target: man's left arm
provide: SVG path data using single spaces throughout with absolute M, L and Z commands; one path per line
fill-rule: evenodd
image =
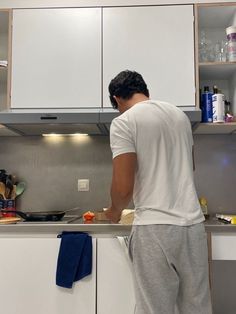
M 127 207 L 132 198 L 134 185 L 136 165 L 137 165 L 137 158 L 136 153 L 126 153 L 116 156 L 113 160 L 113 171 L 111 189 L 111 201 L 112 205 L 106 211 L 106 215 L 112 222 L 116 223 L 120 220 L 121 214 L 123 209 Z

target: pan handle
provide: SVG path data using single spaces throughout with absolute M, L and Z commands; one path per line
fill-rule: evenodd
M 26 220 L 28 217 L 28 215 L 20 211 L 14 210 L 7 210 L 1 209 L 0 212 L 5 213 L 14 213 L 22 218 Z

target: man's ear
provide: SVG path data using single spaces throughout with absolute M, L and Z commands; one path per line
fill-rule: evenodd
M 114 95 L 113 98 L 114 98 L 118 105 L 119 107 L 121 104 L 121 98 Z

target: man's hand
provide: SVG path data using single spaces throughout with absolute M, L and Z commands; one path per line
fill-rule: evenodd
M 109 207 L 106 211 L 105 209 L 105 213 L 106 217 L 114 223 L 118 223 L 119 222 L 121 217 L 122 211 L 115 209 L 111 207 Z

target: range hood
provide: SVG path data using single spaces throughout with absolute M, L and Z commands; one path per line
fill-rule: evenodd
M 87 109 L 48 109 L 40 110 L 32 109 L 34 110 L 24 109 L 14 109 L 7 111 L 0 111 L 0 124 L 5 126 L 16 133 L 23 136 L 34 136 L 51 133 L 67 134 L 76 133 L 85 133 L 91 135 L 109 135 L 109 130 L 111 122 L 115 117 L 119 115 L 119 112 L 111 108 L 96 109 L 92 109 Z M 194 107 L 180 107 L 186 114 L 189 118 L 193 126 L 197 123 L 201 121 L 201 110 Z
M 92 135 L 108 135 L 109 131 L 104 125 L 100 123 L 100 109 L 51 109 L 39 109 L 41 110 L 33 109 L 32 110 L 26 109 L 11 109 L 13 110 L 0 112 L 0 123 L 15 132 L 23 136 L 35 136 L 44 134 L 55 133 L 63 134 L 84 133 Z

